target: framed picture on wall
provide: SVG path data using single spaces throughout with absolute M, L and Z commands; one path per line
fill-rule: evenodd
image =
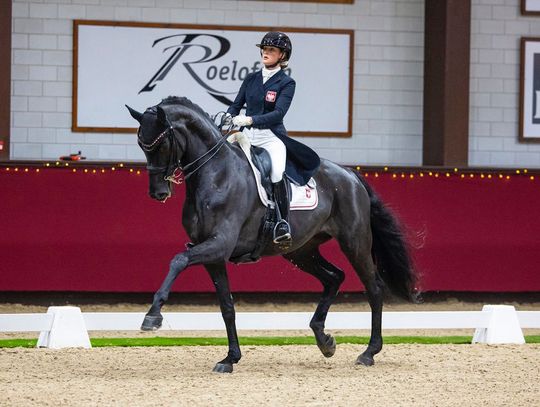
M 540 142 L 540 38 L 536 38 L 522 37 L 521 42 L 520 75 L 520 93 L 519 130 L 519 140 L 522 142 Z
M 524 15 L 535 15 L 540 16 L 540 0 L 521 0 L 521 13 Z
M 135 133 L 134 122 L 123 105 L 127 104 L 141 111 L 170 95 L 185 96 L 211 114 L 226 110 L 233 101 L 246 75 L 261 70 L 260 50 L 255 46 L 266 33 L 277 28 L 269 27 L 166 24 L 108 21 L 74 20 L 73 109 L 73 132 Z M 287 116 L 288 135 L 296 136 L 351 137 L 352 131 L 354 52 L 354 30 L 280 27 L 281 31 L 288 33 L 294 46 L 294 56 L 284 72 L 297 80 L 295 100 Z M 311 61 L 322 48 L 326 56 L 316 64 Z M 332 80 L 320 80 L 328 76 L 328 72 L 332 72 Z

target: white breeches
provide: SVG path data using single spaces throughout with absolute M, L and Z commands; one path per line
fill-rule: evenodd
M 250 129 L 244 128 L 243 132 L 248 138 L 251 144 L 255 146 L 261 147 L 268 151 L 272 164 L 271 177 L 272 184 L 281 181 L 286 165 L 286 148 L 283 142 L 269 129 L 258 129 L 252 128 Z

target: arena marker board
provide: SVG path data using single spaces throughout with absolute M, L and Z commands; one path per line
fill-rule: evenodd
M 54 306 L 48 308 L 47 314 L 53 314 L 52 328 L 48 331 L 41 331 L 37 344 L 37 348 L 46 348 L 59 349 L 73 347 L 91 348 L 91 345 L 86 327 L 80 308 L 71 306 Z
M 473 337 L 472 343 L 499 344 L 524 344 L 525 340 L 521 328 L 517 313 L 514 306 L 504 305 L 484 305 L 481 312 L 490 312 L 490 316 L 487 328 L 477 328 Z

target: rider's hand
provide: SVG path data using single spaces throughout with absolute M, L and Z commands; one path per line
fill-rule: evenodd
M 252 118 L 244 115 L 239 115 L 233 118 L 233 124 L 236 126 L 242 127 L 243 126 L 248 126 L 252 124 Z
M 229 126 L 232 124 L 233 118 L 231 114 L 226 112 L 222 119 L 222 125 L 225 126 Z

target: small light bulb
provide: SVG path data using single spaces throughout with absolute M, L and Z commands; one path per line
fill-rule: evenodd
M 388 167 L 384 167 L 384 171 L 388 171 Z
M 112 167 L 111 170 L 114 171 L 117 169 L 114 167 Z
M 88 171 L 88 169 L 84 169 L 84 172 L 87 173 Z

